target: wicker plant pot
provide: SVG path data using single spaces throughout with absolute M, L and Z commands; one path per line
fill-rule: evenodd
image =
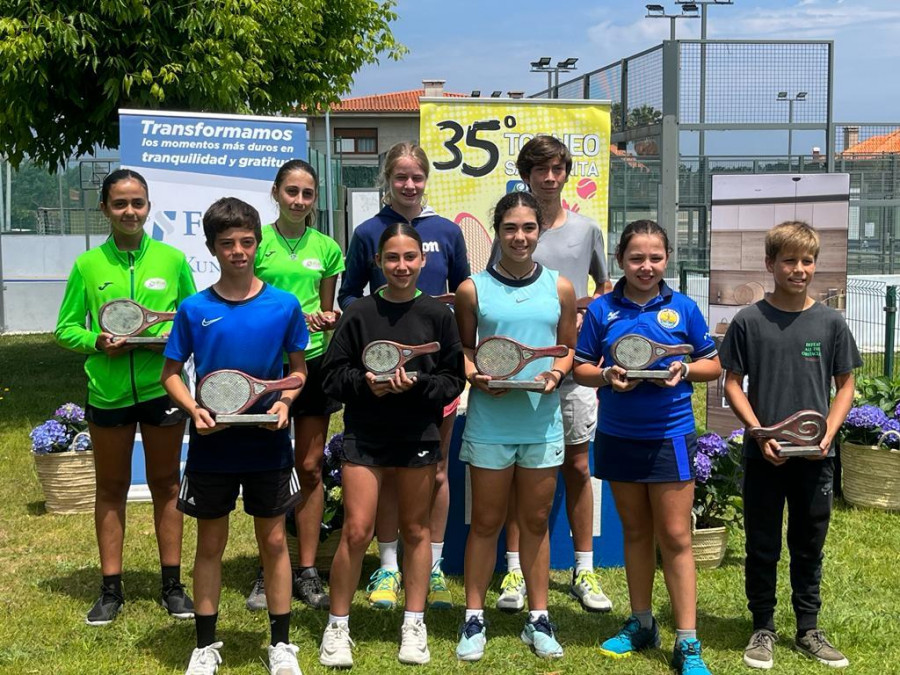
M 900 510 L 900 451 L 880 446 L 868 446 L 845 442 L 841 443 L 842 486 L 844 499 L 849 503 L 859 506 L 884 510 Z
M 330 571 L 332 560 L 339 544 L 342 530 L 338 529 L 331 532 L 324 541 L 319 543 L 315 560 L 315 566 L 320 575 L 326 576 Z M 292 568 L 296 569 L 299 565 L 298 539 L 288 531 L 287 536 L 287 542 Z
M 95 501 L 96 484 L 93 453 L 89 451 L 80 452 L 68 451 L 68 452 L 33 455 L 37 474 L 42 487 L 48 512 L 60 514 L 71 514 L 93 512 Z
M 703 528 L 697 529 L 696 524 L 696 519 L 692 513 L 692 549 L 696 566 L 700 568 L 716 568 L 720 566 L 724 558 L 727 549 L 728 531 L 726 527 Z

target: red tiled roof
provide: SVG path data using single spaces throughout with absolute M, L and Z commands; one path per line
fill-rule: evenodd
M 900 129 L 896 129 L 891 133 L 873 136 L 844 150 L 842 155 L 868 155 L 886 153 L 900 153 Z
M 395 112 L 402 112 L 415 113 L 419 111 L 419 98 L 425 95 L 424 89 L 417 89 L 367 96 L 347 98 L 343 99 L 332 107 L 332 113 L 351 112 L 370 112 L 374 113 Z M 443 97 L 454 98 L 467 98 L 466 94 L 447 92 L 443 92 Z

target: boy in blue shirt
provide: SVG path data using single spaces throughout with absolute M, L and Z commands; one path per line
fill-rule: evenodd
M 747 666 L 764 669 L 772 668 L 776 636 L 774 620 L 777 564 L 781 553 L 783 509 L 788 506 L 787 544 L 790 555 L 791 598 L 796 618 L 795 649 L 832 668 L 849 666 L 848 659 L 829 642 L 818 626 L 823 550 L 833 504 L 834 439 L 852 404 L 854 389 L 853 369 L 863 364 L 843 315 L 811 298 L 807 291 L 814 277 L 819 249 L 819 234 L 805 222 L 789 221 L 770 229 L 765 240 L 766 268 L 773 276 L 776 290 L 764 299 L 740 311 L 731 323 L 720 349 L 720 360 L 726 372 L 725 395 L 733 411 L 745 426 L 770 426 L 801 410 L 812 409 L 826 416 L 826 434 L 819 444 L 822 453 L 816 457 L 780 457 L 778 441 L 744 436 L 744 500 L 746 541 L 745 588 L 753 621 L 753 633 L 742 658 Z M 747 394 L 741 384 L 748 377 Z M 829 404 L 833 379 L 835 393 Z
M 299 502 L 300 492 L 288 429 L 290 405 L 300 392 L 299 388 L 266 396 L 245 412 L 276 414 L 279 421 L 266 427 L 217 425 L 213 417 L 195 401 L 181 377 L 184 362 L 193 354 L 198 381 L 212 371 L 233 368 L 265 381 L 282 378 L 282 352 L 288 352 L 290 374 L 306 380 L 304 351 L 310 339 L 297 298 L 266 284 L 254 275 L 254 259 L 261 236 L 260 216 L 252 206 L 235 198 L 223 198 L 214 203 L 202 217 L 207 246 L 220 265 L 221 278 L 211 287 L 189 298 L 179 308 L 166 349 L 162 383 L 173 400 L 191 415 L 190 442 L 186 468 L 179 495 L 178 509 L 198 519 L 198 542 L 194 571 L 197 641 L 187 672 L 191 675 L 214 675 L 221 660 L 216 632 L 221 581 L 221 563 L 228 537 L 228 519 L 242 487 L 245 511 L 252 516 L 263 566 L 271 630 L 269 665 L 271 675 L 302 675 L 296 657 L 298 648 L 289 641 L 291 589 L 292 582 L 283 515 Z

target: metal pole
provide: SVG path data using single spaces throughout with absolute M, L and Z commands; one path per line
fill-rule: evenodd
M 885 326 L 885 344 L 884 367 L 884 374 L 887 378 L 892 379 L 894 370 L 895 339 L 897 308 L 897 286 L 888 286 L 886 292 L 886 305 L 884 309 L 886 317 Z
M 554 98 L 553 89 L 552 69 L 547 69 L 548 83 L 548 89 L 547 87 L 548 94 L 548 98 Z
M 553 98 L 558 99 L 559 97 L 559 67 L 555 67 L 553 73 L 554 71 L 554 91 Z
M 333 179 L 331 167 L 331 159 L 332 143 L 329 112 L 326 108 L 325 116 L 326 146 L 326 169 L 325 173 L 326 183 L 325 187 L 327 207 L 327 233 L 329 237 L 334 237 L 333 204 L 333 199 L 332 195 L 333 187 Z
M 793 98 L 788 100 L 789 106 L 789 118 L 788 141 L 788 169 L 790 172 L 792 165 L 792 133 L 793 113 L 793 106 L 794 102 Z
M 700 54 L 699 113 L 699 121 L 702 126 L 705 122 L 706 50 L 707 26 L 707 3 L 701 4 L 701 31 Z M 703 160 L 705 153 L 705 131 L 701 128 L 699 135 L 699 148 L 698 153 L 701 158 L 701 174 L 703 167 Z
M 673 41 L 676 39 L 676 16 L 670 16 L 670 40 Z
M 11 175 L 12 171 L 11 164 L 8 160 L 7 163 L 6 188 L 6 230 L 11 232 Z
M 6 203 L 4 191 L 3 170 L 5 162 L 5 158 L 0 158 L 0 231 L 4 230 L 6 221 L 5 212 L 5 205 Z
M 85 235 L 85 250 L 90 250 L 90 240 L 89 217 L 88 194 L 86 190 L 82 189 L 83 212 Z
M 6 158 L 0 159 L 0 334 L 4 333 L 6 328 L 5 323 L 5 308 L 4 303 L 5 285 L 3 276 L 2 253 L 3 226 L 6 221 L 6 213 L 3 207 L 7 203 L 7 199 L 9 191 L 9 182 L 7 181 L 5 195 L 3 188 L 2 168 Z M 7 162 L 7 179 L 11 171 L 11 167 Z
M 64 225 L 63 204 L 63 173 L 65 169 L 64 165 L 61 164 L 58 169 L 57 181 L 58 187 L 59 217 L 59 234 L 66 234 Z

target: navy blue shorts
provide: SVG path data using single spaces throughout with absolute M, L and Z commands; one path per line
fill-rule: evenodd
M 680 482 L 694 479 L 694 458 L 696 451 L 696 433 L 665 439 L 635 439 L 613 436 L 597 431 L 594 444 L 594 474 L 597 478 L 608 481 L 648 483 L 653 482 Z

